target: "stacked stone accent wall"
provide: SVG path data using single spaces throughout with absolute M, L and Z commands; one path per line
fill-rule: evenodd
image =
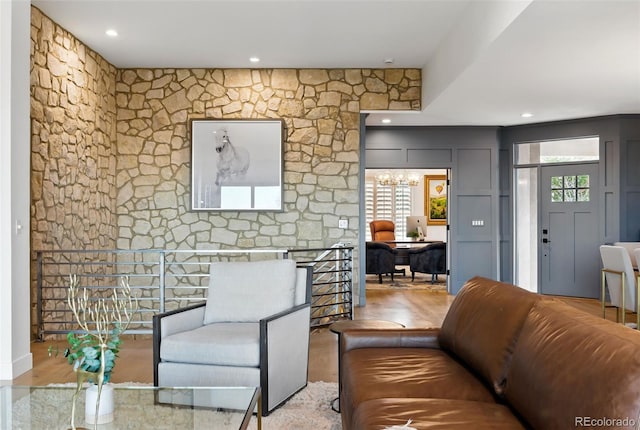
M 359 210 L 358 174 L 359 170 L 360 110 L 420 109 L 421 71 L 416 69 L 134 69 L 119 71 L 116 94 L 117 106 L 118 173 L 117 177 L 118 249 L 152 248 L 182 249 L 197 248 L 243 248 L 324 247 L 339 241 L 357 242 Z M 284 159 L 284 212 L 190 212 L 190 139 L 189 120 L 195 118 L 283 118 L 287 128 Z M 338 218 L 349 219 L 349 229 L 338 228 Z
M 359 216 L 360 111 L 365 110 L 420 110 L 421 72 L 417 69 L 121 69 L 119 70 L 32 6 L 31 38 L 32 200 L 31 236 L 33 250 L 92 249 L 191 249 L 312 248 L 328 246 L 338 241 L 357 243 Z M 284 211 L 196 212 L 190 211 L 191 146 L 189 120 L 198 118 L 243 119 L 272 118 L 284 119 L 287 135 L 284 144 Z M 51 300 L 44 304 L 46 313 L 55 313 L 57 309 Z M 36 261 L 32 266 L 32 293 L 35 298 Z M 349 220 L 349 229 L 337 228 L 340 217 Z M 91 273 L 110 270 L 104 268 L 87 268 Z M 45 274 L 59 274 L 52 265 Z M 96 255 L 86 254 L 87 261 Z
M 31 119 L 32 133 L 31 184 L 32 214 L 31 225 L 32 249 L 115 249 L 117 231 L 115 214 L 116 180 L 116 105 L 115 101 L 116 69 L 99 55 L 32 6 L 31 31 Z

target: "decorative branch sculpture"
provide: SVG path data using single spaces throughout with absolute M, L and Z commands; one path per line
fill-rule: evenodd
M 132 293 L 129 283 L 128 277 L 120 277 L 121 293 L 118 288 L 113 288 L 111 297 L 90 298 L 86 286 L 80 292 L 78 277 L 70 274 L 70 285 L 68 291 L 68 303 L 80 327 L 85 332 L 81 334 L 69 333 L 67 337 L 70 345 L 65 354 L 72 365 L 77 376 L 77 386 L 73 398 L 71 421 L 71 429 L 75 429 L 75 415 L 76 401 L 85 381 L 93 382 L 98 385 L 94 429 L 97 429 L 97 420 L 103 384 L 109 381 L 111 372 L 115 364 L 115 360 L 121 342 L 119 337 L 129 326 L 135 313 L 138 309 L 138 300 Z

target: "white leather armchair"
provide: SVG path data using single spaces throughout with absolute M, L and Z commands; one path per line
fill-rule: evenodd
M 207 301 L 190 307 L 155 315 L 153 321 L 154 386 L 260 386 L 262 391 L 262 411 L 264 416 L 307 385 L 308 367 L 312 267 L 297 267 L 294 261 L 285 259 L 254 262 L 230 262 L 212 263 Z

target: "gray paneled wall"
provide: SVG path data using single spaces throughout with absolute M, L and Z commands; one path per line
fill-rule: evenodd
M 547 123 L 541 123 L 522 126 L 507 127 L 503 128 L 501 147 L 509 151 L 509 160 L 502 163 L 501 175 L 513 173 L 513 145 L 519 143 L 593 136 L 600 136 L 600 172 L 606 171 L 606 175 L 600 174 L 600 190 L 599 219 L 604 220 L 598 227 L 601 243 L 618 241 L 619 233 L 619 177 L 618 156 L 619 129 L 616 118 L 605 117 Z M 511 188 L 507 194 L 503 194 L 503 198 L 508 200 L 508 204 L 502 204 L 501 218 L 507 216 L 513 221 L 513 201 Z M 513 268 L 513 260 L 515 256 L 510 252 L 501 254 L 502 264 L 510 264 Z M 510 279 L 504 279 L 513 282 L 515 275 L 511 274 Z M 509 247 L 512 251 L 514 246 L 510 239 Z M 605 192 L 609 203 L 605 205 Z
M 451 197 L 456 203 L 456 211 L 452 213 L 451 224 L 451 238 L 455 245 L 452 250 L 452 262 L 456 261 L 460 266 L 454 275 L 452 271 L 452 292 L 457 292 L 455 279 L 460 285 L 468 279 L 478 275 L 498 279 L 498 181 L 498 145 L 496 136 L 496 143 L 494 147 L 476 148 L 460 148 L 456 150 L 457 162 L 455 167 L 452 171 L 452 176 L 456 191 Z M 482 221 L 482 225 L 474 225 L 474 221 Z
M 365 132 L 363 159 L 366 168 L 451 168 L 451 180 L 449 200 L 449 221 L 450 225 L 449 262 L 451 292 L 455 294 L 468 279 L 477 275 L 498 279 L 499 275 L 498 162 L 499 127 L 368 127 Z M 483 226 L 472 226 L 472 221 L 483 220 Z M 364 223 L 360 231 L 364 231 Z
M 599 234 L 602 243 L 611 243 L 617 241 L 640 241 L 640 167 L 640 115 L 616 115 L 603 117 L 589 118 L 549 123 L 542 123 L 523 126 L 505 127 L 502 131 L 501 146 L 503 150 L 501 154 L 501 179 L 506 175 L 512 175 L 512 147 L 515 143 L 593 136 L 600 136 L 600 185 Z M 507 193 L 501 186 L 501 218 L 508 217 L 512 221 L 513 203 L 510 186 Z M 503 265 L 512 263 L 512 253 L 503 252 L 501 257 Z M 500 236 L 504 243 L 512 241 L 510 237 L 505 236 L 504 229 Z M 508 248 L 513 249 L 511 243 Z
M 449 220 L 451 228 L 449 268 L 451 272 L 451 292 L 456 293 L 465 281 L 472 276 L 481 275 L 513 282 L 513 215 L 512 182 L 513 174 L 512 149 L 514 143 L 600 135 L 601 148 L 600 173 L 600 236 L 603 243 L 640 240 L 640 144 L 640 115 L 616 115 L 603 117 L 508 127 L 367 127 L 361 143 L 362 164 L 367 168 L 451 168 L 451 181 L 449 207 Z M 473 220 L 484 220 L 484 226 L 471 226 Z M 364 290 L 360 298 L 364 304 Z M 364 231 L 365 225 L 360 225 L 360 231 Z
M 621 151 L 622 163 L 621 186 L 622 190 L 621 203 L 621 222 L 620 235 L 622 241 L 640 241 L 640 115 L 634 116 L 625 116 L 620 119 Z
M 499 152 L 499 190 L 500 194 L 499 201 L 499 230 L 500 262 L 500 276 L 503 281 L 513 281 L 513 247 L 512 243 L 513 231 L 513 227 L 510 204 L 510 195 L 511 191 L 513 174 L 511 168 L 511 149 L 502 147 Z

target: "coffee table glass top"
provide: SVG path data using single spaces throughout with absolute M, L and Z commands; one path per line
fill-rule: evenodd
M 221 429 L 246 430 L 252 417 L 260 396 L 260 387 L 228 387 L 162 388 L 147 386 L 131 386 L 127 387 L 116 385 L 114 389 L 114 422 L 97 426 L 103 430 L 136 429 Z M 48 386 L 44 387 L 2 386 L 0 390 L 0 429 L 65 430 L 69 428 L 72 400 L 75 386 Z M 78 397 L 76 408 L 76 426 L 82 426 L 93 429 L 93 425 L 86 425 L 84 421 L 85 401 L 84 389 Z

